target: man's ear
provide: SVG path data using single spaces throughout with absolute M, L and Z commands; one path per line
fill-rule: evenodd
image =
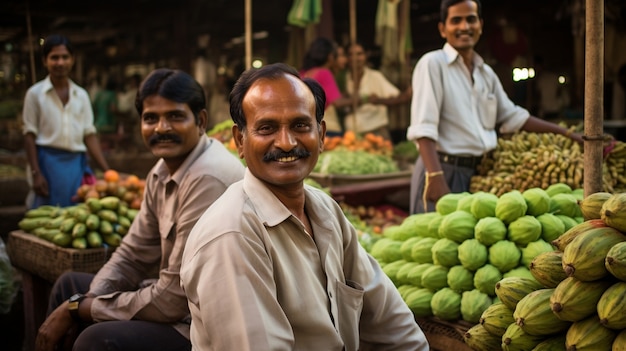
M 244 159 L 243 150 L 243 140 L 244 134 L 239 128 L 237 124 L 234 124 L 231 129 L 234 141 L 237 148 L 238 154 L 241 159 Z
M 198 125 L 200 133 L 200 135 L 204 134 L 207 130 L 208 120 L 208 113 L 206 109 L 202 109 L 199 113 L 197 119 L 198 117 Z
M 319 125 L 319 129 L 320 136 L 319 134 L 320 140 L 320 148 L 319 153 L 323 152 L 324 148 L 324 143 L 326 134 L 326 125 L 324 120 L 322 120 Z
M 438 29 L 441 37 L 445 39 L 446 37 L 445 31 L 445 26 L 443 22 L 438 22 Z

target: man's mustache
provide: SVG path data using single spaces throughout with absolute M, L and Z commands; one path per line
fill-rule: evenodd
M 291 157 L 302 158 L 310 157 L 311 153 L 309 151 L 299 148 L 298 149 L 294 149 L 288 152 L 285 152 L 281 150 L 271 151 L 265 154 L 262 160 L 266 162 L 272 161 L 276 161 L 281 158 Z
M 153 134 L 149 139 L 149 144 L 152 145 L 159 142 L 164 141 L 171 141 L 177 143 L 182 143 L 182 139 L 180 136 L 173 134 Z

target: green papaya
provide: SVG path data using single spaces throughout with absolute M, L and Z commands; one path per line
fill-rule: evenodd
M 626 236 L 613 228 L 608 227 L 604 228 L 596 228 L 585 231 L 574 238 L 567 246 L 563 252 L 562 262 L 564 270 L 567 276 L 573 276 L 584 281 L 593 281 L 604 277 L 609 274 L 605 266 L 605 259 L 607 254 L 611 247 L 619 242 L 626 241 Z
M 558 284 L 550 298 L 550 305 L 553 312 L 560 320 L 574 322 L 585 319 L 596 313 L 598 301 L 602 295 L 611 285 L 611 281 L 602 279 L 589 282 L 579 280 L 573 277 L 568 277 Z
M 548 336 L 567 330 L 571 323 L 567 321 L 559 319 L 552 311 L 550 303 L 550 298 L 555 289 L 543 288 L 530 292 L 520 300 L 517 304 L 513 315 L 516 320 L 516 324 L 521 327 L 524 332 L 533 335 Z

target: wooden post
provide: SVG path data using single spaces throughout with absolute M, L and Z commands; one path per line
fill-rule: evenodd
M 29 1 L 28 1 L 26 5 L 26 11 L 27 29 L 28 33 L 29 53 L 30 57 L 31 75 L 31 79 L 33 86 L 37 80 L 36 74 L 35 63 L 33 43 L 32 30 Z
M 603 133 L 603 86 L 604 76 L 603 72 L 604 64 L 604 1 L 592 0 L 586 0 L 586 9 L 585 68 L 584 111 L 584 134 L 585 138 L 584 149 L 584 196 L 597 192 L 602 191 Z
M 350 0 L 349 5 L 350 31 L 350 44 L 353 45 L 357 43 L 357 37 L 356 30 L 357 26 L 356 5 L 356 0 Z M 351 72 L 353 87 L 352 86 L 353 96 L 358 93 L 359 87 L 359 83 L 356 78 L 356 68 L 355 59 L 352 59 L 351 66 Z M 356 130 L 357 128 L 357 108 L 358 106 L 357 99 L 353 99 L 352 109 L 354 117 L 354 124 Z M 350 54 L 347 51 L 346 54 Z
M 245 0 L 245 68 L 250 70 L 252 62 L 252 0 Z

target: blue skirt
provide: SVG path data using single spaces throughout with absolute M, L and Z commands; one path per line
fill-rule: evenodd
M 92 173 L 87 163 L 87 158 L 85 152 L 73 152 L 47 147 L 37 146 L 38 158 L 39 166 L 42 174 L 48 183 L 49 196 L 47 197 L 36 195 L 31 208 L 36 208 L 43 205 L 55 205 L 63 207 L 74 205 L 75 203 L 72 199 L 76 194 L 85 173 Z

